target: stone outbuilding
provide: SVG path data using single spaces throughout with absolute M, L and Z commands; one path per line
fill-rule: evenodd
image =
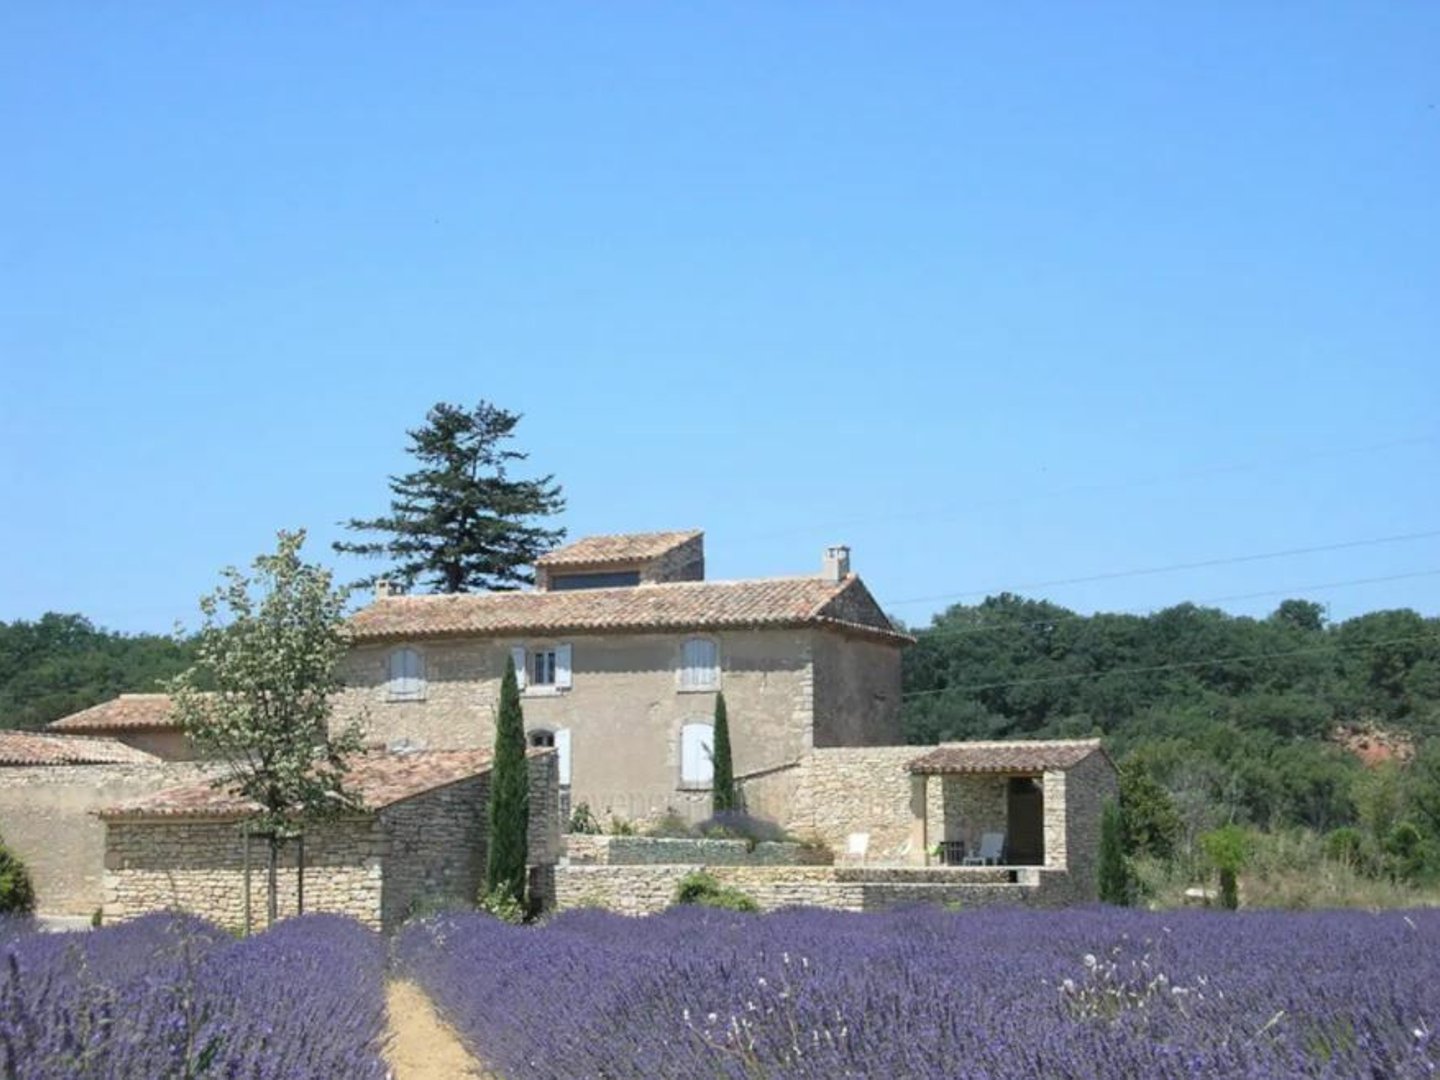
M 115 698 L 54 721 L 48 727 L 49 731 L 62 734 L 99 737 L 114 740 L 164 760 L 177 761 L 192 760 L 200 756 L 173 715 L 170 696 L 163 693 L 122 693 Z
M 303 910 L 348 914 L 375 928 L 391 929 L 415 912 L 456 902 L 474 902 L 482 886 L 487 854 L 491 753 L 484 750 L 371 752 L 355 760 L 346 783 L 362 799 L 364 810 L 311 825 L 302 841 L 285 844 L 279 878 L 279 907 L 282 918 L 300 910 L 303 883 Z M 248 834 L 244 823 L 256 808 L 207 780 L 173 788 L 98 812 L 105 825 L 105 919 L 121 920 L 164 908 L 181 908 L 233 928 L 264 923 L 266 841 Z M 555 752 L 539 750 L 530 752 L 530 859 L 533 879 L 543 893 L 558 849 L 558 798 Z

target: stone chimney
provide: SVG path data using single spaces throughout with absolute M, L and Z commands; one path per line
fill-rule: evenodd
M 844 579 L 850 572 L 850 547 L 843 545 L 835 545 L 826 548 L 823 556 L 821 576 L 823 580 L 837 583 Z
M 374 587 L 374 596 L 377 601 L 388 599 L 392 594 L 392 584 L 388 579 L 380 578 L 376 580 Z

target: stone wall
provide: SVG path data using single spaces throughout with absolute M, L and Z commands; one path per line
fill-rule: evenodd
M 892 746 L 903 742 L 904 736 L 900 718 L 901 694 L 901 650 L 894 644 L 865 638 L 816 633 L 813 644 L 815 697 L 814 746 L 819 747 Z
M 245 840 L 239 824 L 233 821 L 155 819 L 146 821 L 111 821 L 107 829 L 104 915 L 107 921 L 119 921 L 164 908 L 184 908 L 232 929 L 245 925 Z M 389 843 L 374 815 L 322 823 L 311 827 L 305 838 L 304 909 L 346 914 L 377 928 L 382 925 L 383 861 Z M 250 838 L 252 926 L 265 925 L 267 844 L 263 838 Z M 281 918 L 297 913 L 297 844 L 282 847 L 277 898 Z
M 1102 815 L 1105 802 L 1118 797 L 1118 776 L 1110 758 L 1101 751 L 1088 756 L 1065 774 L 1066 806 L 1065 836 L 1067 873 L 1064 877 L 1067 903 L 1093 902 L 1098 898 L 1098 861 Z
M 565 839 L 570 865 L 631 865 L 690 864 L 710 866 L 747 866 L 814 865 L 829 861 L 828 853 L 798 843 L 778 842 L 762 842 L 752 846 L 745 840 L 591 835 L 572 834 Z
M 89 915 L 104 903 L 104 825 L 92 812 L 106 806 L 136 798 L 172 786 L 192 781 L 203 775 L 200 766 L 186 763 L 164 764 L 99 765 L 0 767 L 0 834 L 26 865 L 36 886 L 39 911 L 51 915 Z
M 426 792 L 380 811 L 380 826 L 386 840 L 382 901 L 382 921 L 386 929 L 395 926 L 423 907 L 475 902 L 483 883 L 488 847 L 487 811 L 491 776 L 487 773 Z
M 874 861 L 910 861 L 922 854 L 924 843 L 917 833 L 912 798 L 913 784 L 905 766 L 918 755 L 917 747 L 905 746 L 816 749 L 802 765 L 797 794 L 783 823 L 801 839 L 814 839 L 828 846 L 843 859 L 850 834 L 864 833 L 869 835 L 868 859 Z M 937 814 L 930 820 L 940 822 Z
M 368 815 L 312 825 L 305 835 L 305 910 L 344 913 L 377 928 L 392 929 L 421 906 L 449 901 L 473 902 L 483 886 L 487 850 L 490 777 L 488 773 L 427 791 Z M 204 819 L 153 818 L 109 821 L 104 856 L 104 906 L 106 919 L 121 920 L 162 908 L 181 907 L 233 928 L 245 923 L 245 844 L 239 822 Z M 552 903 L 547 869 L 559 856 L 558 786 L 554 751 L 530 753 L 529 864 L 541 868 L 539 901 Z M 252 838 L 250 847 L 252 925 L 263 925 L 266 902 L 265 865 L 268 847 L 262 838 Z M 282 917 L 296 912 L 296 844 L 282 847 L 278 906 Z
M 555 868 L 557 908 L 598 906 L 629 915 L 651 915 L 672 905 L 680 882 L 689 873 L 703 869 L 721 883 L 741 890 L 765 910 L 794 906 L 813 906 L 860 912 L 916 903 L 944 904 L 963 908 L 1046 903 L 1062 898 L 1042 881 L 1040 870 L 1014 871 L 1019 880 L 1009 881 L 1007 870 L 982 874 L 967 870 L 939 870 L 922 877 L 905 877 L 880 869 L 831 867 L 702 867 L 695 865 L 647 866 L 569 866 Z
M 942 791 L 943 839 L 947 841 L 964 841 L 966 854 L 979 852 L 984 833 L 1007 833 L 1008 811 L 1008 776 L 1001 774 L 964 774 L 932 777 L 928 783 Z M 932 843 L 942 838 L 937 835 L 932 839 Z

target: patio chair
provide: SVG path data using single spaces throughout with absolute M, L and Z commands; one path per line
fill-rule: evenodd
M 849 858 L 863 862 L 867 854 L 870 836 L 868 832 L 848 834 L 846 853 Z
M 1003 833 L 983 833 L 978 851 L 974 854 L 965 856 L 961 865 L 972 866 L 981 866 L 998 865 L 1002 862 L 1005 838 Z

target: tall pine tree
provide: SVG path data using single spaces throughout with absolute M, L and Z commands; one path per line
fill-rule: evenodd
M 392 497 L 388 516 L 349 520 L 344 527 L 359 533 L 383 534 L 383 539 L 334 543 L 335 551 L 393 561 L 392 569 L 356 583 L 367 586 L 383 575 L 407 589 L 418 585 L 442 593 L 513 589 L 534 581 L 528 567 L 563 538 L 564 529 L 546 529 L 536 522 L 561 512 L 565 505 L 561 490 L 551 474 L 523 481 L 509 476 L 510 465 L 526 460 L 527 454 L 502 447 L 512 436 L 521 417 L 482 400 L 472 410 L 440 402 L 428 412 L 425 427 L 408 432 L 411 444 L 407 451 L 421 463 L 415 471 L 388 479 Z
M 523 906 L 525 896 L 529 794 L 523 715 L 514 661 L 508 657 L 502 683 L 495 739 L 491 783 L 486 890 L 491 896 L 501 890 Z
M 726 705 L 723 693 L 717 693 L 714 711 L 713 751 L 712 810 L 716 814 L 737 809 L 737 796 L 735 784 Z

